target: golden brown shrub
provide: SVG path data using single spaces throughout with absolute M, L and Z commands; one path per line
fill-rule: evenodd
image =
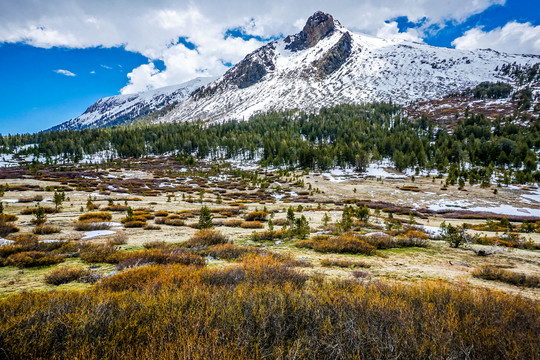
M 264 224 L 258 221 L 244 221 L 246 222 L 242 222 L 240 226 L 243 228 L 248 229 L 257 229 L 264 228 Z
M 46 275 L 45 276 L 45 281 L 50 284 L 55 285 L 59 285 L 71 282 L 76 281 L 89 274 L 89 270 L 79 267 L 64 266 L 55 269 Z
M 187 246 L 196 247 L 202 247 L 228 243 L 228 240 L 220 231 L 208 229 L 204 229 L 202 230 L 198 230 L 186 243 Z
M 374 255 L 377 248 L 356 237 L 348 234 L 344 234 L 338 237 L 333 237 L 318 239 L 314 239 L 302 240 L 295 243 L 295 247 L 305 248 L 309 248 L 319 252 L 348 253 L 370 255 Z
M 109 212 L 104 211 L 102 212 L 96 212 L 86 213 L 79 216 L 78 220 L 81 221 L 91 220 L 100 221 L 110 221 L 112 218 L 112 214 Z

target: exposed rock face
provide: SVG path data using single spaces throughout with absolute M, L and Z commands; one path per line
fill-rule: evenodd
M 287 43 L 286 49 L 294 52 L 310 48 L 314 46 L 322 39 L 330 35 L 334 32 L 336 26 L 333 18 L 331 15 L 318 11 L 308 19 L 306 24 L 303 29 L 299 34 L 293 36 L 289 36 L 285 39 L 285 43 Z
M 275 65 L 273 62 L 273 56 L 274 44 L 270 43 L 245 57 L 243 60 L 224 74 L 222 82 L 218 85 L 211 85 L 202 87 L 196 90 L 192 95 L 194 98 L 198 99 L 213 95 L 221 88 L 226 85 L 227 86 L 233 85 L 240 89 L 243 89 L 251 86 L 258 82 L 270 71 L 275 70 Z
M 227 72 L 224 76 L 225 80 L 241 89 L 246 88 L 261 80 L 268 71 L 274 70 L 275 67 L 272 60 L 271 54 L 272 46 L 268 45 L 259 51 L 251 54 L 245 58 L 236 66 Z
M 312 64 L 319 70 L 319 75 L 324 76 L 329 75 L 341 67 L 347 60 L 351 54 L 352 50 L 352 36 L 347 32 L 342 35 L 342 36 L 338 42 L 320 59 Z

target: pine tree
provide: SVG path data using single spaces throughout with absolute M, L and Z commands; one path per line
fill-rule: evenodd
M 305 216 L 303 214 L 301 217 L 296 219 L 295 230 L 296 235 L 301 239 L 305 239 L 308 234 L 309 234 L 310 230 L 309 224 Z
M 213 226 L 212 219 L 213 221 L 213 216 L 209 208 L 205 206 L 203 206 L 200 211 L 199 221 L 198 223 L 199 229 L 205 229 L 212 228 Z
M 126 220 L 128 222 L 133 221 L 133 209 L 130 207 L 128 207 L 126 211 L 127 211 Z
M 46 221 L 46 216 L 45 209 L 39 205 L 38 205 L 36 209 L 34 214 L 34 218 L 31 222 L 36 225 L 41 225 L 45 223 Z
M 294 211 L 292 207 L 289 207 L 287 211 L 286 224 L 287 227 L 292 230 L 294 226 L 295 222 L 295 216 Z
M 344 231 L 348 231 L 352 227 L 353 221 L 351 214 L 351 210 L 347 205 L 343 210 L 342 214 L 342 218 L 339 224 L 340 228 Z
M 323 226 L 326 227 L 331 219 L 328 214 L 329 213 L 325 213 L 322 219 Z
M 61 195 L 63 194 L 56 191 L 55 190 L 53 197 L 53 201 L 55 205 L 55 209 L 57 213 L 58 212 L 62 204 L 63 200 L 66 197 Z

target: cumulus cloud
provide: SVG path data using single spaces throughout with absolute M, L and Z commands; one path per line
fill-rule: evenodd
M 124 46 L 126 50 L 139 53 L 149 58 L 150 62 L 132 70 L 129 74 L 129 83 L 121 92 L 132 92 L 183 82 L 202 75 L 219 75 L 226 70 L 225 64 L 238 62 L 249 52 L 263 44 L 255 38 L 272 38 L 295 33 L 302 28 L 308 16 L 318 10 L 329 12 L 347 28 L 368 34 L 420 41 L 423 29 L 410 29 L 405 33 L 398 32 L 396 23 L 385 21 L 400 16 L 406 16 L 413 22 L 426 18 L 424 25 L 443 24 L 448 21 L 459 22 L 496 4 L 503 4 L 505 0 L 457 0 L 441 2 L 418 0 L 404 0 L 397 2 L 393 0 L 346 0 L 330 2 L 321 0 L 305 0 L 291 1 L 285 0 L 259 1 L 231 0 L 225 3 L 215 0 L 133 0 L 129 1 L 87 0 L 5 0 L 0 2 L 0 42 L 21 42 L 44 48 L 56 46 L 72 48 L 105 47 Z M 256 37 L 248 40 L 225 36 L 228 29 L 240 29 L 242 33 Z M 195 45 L 195 49 L 189 49 L 178 41 L 180 37 Z M 162 60 L 166 69 L 161 71 L 152 64 L 154 60 Z
M 70 77 L 75 77 L 76 75 L 76 74 L 70 71 L 63 69 L 57 69 L 53 71 L 55 72 L 62 75 Z
M 410 28 L 405 32 L 399 32 L 398 25 L 396 21 L 386 23 L 377 31 L 376 36 L 380 38 L 389 39 L 397 39 L 410 41 L 423 42 L 420 31 L 414 28 Z
M 540 26 L 534 26 L 529 23 L 519 23 L 514 21 L 506 24 L 504 27 L 494 29 L 490 31 L 485 31 L 481 28 L 474 28 L 466 32 L 460 37 L 454 40 L 452 44 L 459 49 L 468 49 L 470 50 L 484 48 L 489 48 L 510 53 L 521 53 L 540 54 Z

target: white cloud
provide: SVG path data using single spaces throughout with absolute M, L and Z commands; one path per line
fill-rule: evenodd
M 56 73 L 70 77 L 74 77 L 77 75 L 72 72 L 67 70 L 62 69 L 58 69 L 53 71 L 56 72 Z
M 160 71 L 151 63 L 140 66 L 129 73 L 129 83 L 121 92 L 130 92 L 187 81 L 199 75 L 218 75 L 227 69 L 222 63 L 236 63 L 262 43 L 254 39 L 248 41 L 224 36 L 227 29 L 240 28 L 245 34 L 267 38 L 296 33 L 304 25 L 306 18 L 319 9 L 330 13 L 345 26 L 353 30 L 386 37 L 421 40 L 423 29 L 410 29 L 405 33 L 399 33 L 394 22 L 387 24 L 386 20 L 405 15 L 414 22 L 427 18 L 424 24 L 425 28 L 433 24 L 443 24 L 448 21 L 459 22 L 495 4 L 503 4 L 505 0 L 456 0 L 443 2 L 420 0 L 343 0 L 330 2 L 326 0 L 284 0 L 262 1 L 230 0 L 225 4 L 216 0 L 142 0 L 120 1 L 98 0 L 2 0 L 0 4 L 0 42 L 23 42 L 34 46 L 46 48 L 57 46 L 76 48 L 125 46 L 126 50 L 140 53 L 152 60 L 163 60 L 166 70 Z M 196 50 L 191 50 L 178 43 L 179 36 L 196 45 Z
M 457 49 L 470 49 L 489 48 L 510 53 L 521 53 L 540 54 L 540 26 L 534 26 L 529 23 L 508 22 L 504 27 L 494 29 L 490 31 L 485 31 L 481 28 L 475 28 L 467 31 L 460 37 L 451 42 Z
M 412 28 L 407 29 L 407 32 L 399 32 L 398 26 L 397 22 L 392 22 L 386 23 L 377 31 L 376 36 L 381 38 L 388 39 L 398 39 L 410 41 L 423 42 L 420 31 L 416 29 Z

